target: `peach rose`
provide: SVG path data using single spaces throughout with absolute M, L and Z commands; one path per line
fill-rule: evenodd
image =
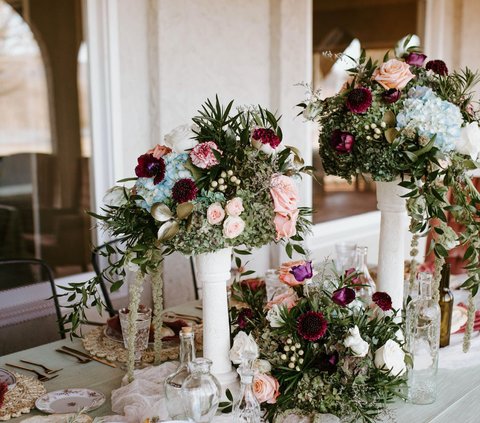
M 227 202 L 225 209 L 227 215 L 235 217 L 240 215 L 244 210 L 243 203 L 242 199 L 239 197 L 235 197 Z
M 295 306 L 298 302 L 299 298 L 295 291 L 290 287 L 285 293 L 279 294 L 272 298 L 272 300 L 267 303 L 266 308 L 271 309 L 275 305 L 281 305 L 285 306 L 289 310 Z
M 391 59 L 379 66 L 374 73 L 372 78 L 386 89 L 403 89 L 411 79 L 412 79 L 416 76 L 410 71 L 410 66 L 405 62 L 395 59 Z
M 207 210 L 207 220 L 209 224 L 213 225 L 217 225 L 221 224 L 221 223 L 225 217 L 225 212 L 223 208 L 220 203 L 217 202 L 210 205 Z
M 306 260 L 300 260 L 296 261 L 285 262 L 281 265 L 279 269 L 279 277 L 280 281 L 288 285 L 293 287 L 294 286 L 301 285 L 305 282 L 300 282 L 296 280 L 294 276 L 290 271 L 294 266 L 302 266 L 306 264 Z
M 276 398 L 280 395 L 279 388 L 279 383 L 277 379 L 272 376 L 264 374 L 259 373 L 254 376 L 253 383 L 253 391 L 255 396 L 260 403 L 266 402 L 267 403 L 272 404 L 276 403 Z
M 233 239 L 237 237 L 244 231 L 245 227 L 245 222 L 239 217 L 228 216 L 225 220 L 223 224 L 223 234 L 225 238 Z
M 296 224 L 299 212 L 297 210 L 293 212 L 285 214 L 277 213 L 274 219 L 274 222 L 277 234 L 277 241 L 281 238 L 290 238 L 296 234 Z
M 274 174 L 271 179 L 270 188 L 270 192 L 273 199 L 275 212 L 285 214 L 297 210 L 298 192 L 294 180 L 290 177 L 280 174 Z
M 157 159 L 161 158 L 161 157 L 172 152 L 172 149 L 168 147 L 163 145 L 157 144 L 154 148 L 147 151 L 147 154 L 151 154 Z

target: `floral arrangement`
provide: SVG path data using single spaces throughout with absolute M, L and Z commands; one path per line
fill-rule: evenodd
M 409 47 L 411 37 L 407 37 L 403 45 L 396 49 L 396 58 L 387 51 L 381 64 L 367 58 L 363 52 L 357 64 L 349 70 L 351 77 L 339 93 L 332 97 L 321 99 L 319 91 L 311 93 L 308 100 L 300 105 L 306 118 L 318 122 L 321 128 L 319 140 L 320 153 L 326 173 L 343 177 L 349 181 L 356 176 L 369 174 L 376 181 L 392 181 L 401 177 L 400 185 L 407 190 L 407 210 L 411 220 L 410 230 L 414 234 L 411 251 L 412 259 L 417 255 L 418 238 L 425 235 L 433 228 L 437 234 L 430 245 L 436 256 L 433 292 L 437 295 L 442 266 L 449 250 L 460 244 L 466 247 L 464 258 L 469 276 L 462 287 L 471 290 L 468 330 L 465 337 L 464 350 L 468 350 L 470 335 L 473 326 L 474 306 L 473 298 L 479 289 L 480 230 L 479 211 L 480 195 L 471 181 L 471 171 L 479 166 L 480 141 L 479 112 L 473 101 L 473 88 L 479 79 L 478 74 L 468 69 L 451 73 L 442 60 L 430 60 L 414 46 Z M 458 234 L 447 225 L 446 212 L 450 213 L 458 224 L 466 228 Z M 411 283 L 415 275 L 415 271 L 411 271 Z
M 361 287 L 358 283 L 358 274 L 353 271 L 338 275 L 325 268 L 317 274 L 311 274 L 311 262 L 297 263 L 293 262 L 282 265 L 283 270 L 290 269 L 288 280 L 280 273 L 279 279 L 285 283 L 285 290 L 267 302 L 262 286 L 243 281 L 235 283 L 232 296 L 237 302 L 237 307 L 231 309 L 232 330 L 235 336 L 230 355 L 233 364 L 241 364 L 245 357 L 253 355 L 257 357 L 253 365 L 256 371 L 253 383 L 253 391 L 265 412 L 268 421 L 277 422 L 289 414 L 305 415 L 313 420 L 321 414 L 332 414 L 346 421 L 372 422 L 386 410 L 386 404 L 400 395 L 405 382 L 406 363 L 408 359 L 403 350 L 403 331 L 388 294 L 377 291 L 372 297 L 360 296 Z
M 207 100 L 191 124 L 180 126 L 165 136 L 165 145 L 157 145 L 138 158 L 134 177 L 119 182 L 133 182 L 133 186 L 115 186 L 109 190 L 104 200 L 103 214 L 90 213 L 98 219 L 105 230 L 111 237 L 124 239 L 121 248 L 109 246 L 106 252 L 110 265 L 104 272 L 105 277 L 112 282 L 111 290 L 118 289 L 124 281 L 125 267 L 138 273 L 132 288 L 130 308 L 134 319 L 145 275 L 152 275 L 155 302 L 154 323 L 156 332 L 161 326 L 161 279 L 159 269 L 163 257 L 175 251 L 190 255 L 212 252 L 228 247 L 234 247 L 234 253 L 243 254 L 247 250 L 273 242 L 285 243 L 287 255 L 291 256 L 293 252 L 305 253 L 300 244 L 308 228 L 307 209 L 298 206 L 299 198 L 295 180 L 302 172 L 311 174 L 312 168 L 304 165 L 296 149 L 282 143 L 282 131 L 274 114 L 260 107 L 241 108 L 233 112 L 233 101 L 223 108 L 218 99 L 214 102 Z M 75 332 L 84 316 L 84 307 L 101 304 L 96 285 L 99 281 L 95 278 L 87 282 L 73 285 L 68 289 L 73 292 L 70 298 L 72 311 L 65 319 Z M 161 348 L 159 337 L 155 336 L 156 352 Z M 75 294 L 82 294 L 78 301 Z

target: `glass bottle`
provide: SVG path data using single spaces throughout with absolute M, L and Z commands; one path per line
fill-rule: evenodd
M 239 396 L 233 406 L 233 423 L 259 423 L 261 420 L 261 412 L 259 403 L 253 392 L 252 383 L 253 385 L 254 370 L 248 365 L 243 364 L 236 370 L 240 376 L 240 381 L 241 383 Z
M 450 279 L 450 265 L 447 263 L 443 265 L 441 279 L 439 290 L 439 304 L 441 312 L 440 339 L 440 347 L 448 346 L 450 342 L 450 335 L 454 297 L 449 287 Z
M 436 377 L 438 368 L 438 361 L 440 330 L 440 308 L 438 304 L 432 297 L 432 276 L 426 272 L 419 275 L 420 291 L 419 296 L 408 304 L 406 312 L 406 347 L 411 357 L 413 365 L 408 368 L 408 396 L 410 401 L 415 404 L 429 404 L 435 402 L 437 391 Z
M 179 334 L 180 338 L 180 342 L 179 357 L 180 363 L 176 371 L 165 379 L 164 383 L 167 407 L 171 420 L 185 420 L 186 416 L 183 401 L 181 394 L 181 388 L 184 382 L 190 374 L 190 371 L 188 366 L 195 358 L 194 334 L 191 327 L 183 327 Z
M 371 297 L 376 290 L 376 286 L 374 281 L 369 272 L 367 262 L 368 247 L 364 246 L 356 246 L 356 253 L 355 270 L 359 275 L 356 284 L 358 284 L 357 292 L 357 296 L 361 299 L 368 303 L 371 301 Z
M 187 419 L 191 422 L 200 423 L 207 423 L 212 421 L 218 408 L 221 392 L 221 388 L 219 383 L 215 376 L 210 373 L 210 368 L 212 364 L 211 360 L 204 358 L 197 358 L 188 365 L 191 373 L 184 382 L 181 390 Z

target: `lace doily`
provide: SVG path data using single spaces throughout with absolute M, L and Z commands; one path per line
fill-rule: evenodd
M 127 362 L 127 352 L 122 343 L 106 337 L 104 333 L 104 327 L 97 327 L 84 336 L 83 341 L 84 348 L 91 354 L 100 358 L 105 358 L 110 361 L 116 361 L 122 363 Z M 178 341 L 170 341 L 162 343 L 161 361 L 174 360 L 178 358 L 179 350 L 179 345 Z M 196 325 L 194 328 L 196 349 L 201 351 L 203 343 L 203 325 Z M 143 355 L 142 360 L 145 363 L 152 363 L 154 359 L 153 345 L 150 345 Z
M 19 416 L 23 414 L 29 413 L 32 408 L 34 408 L 36 399 L 46 393 L 46 390 L 43 384 L 35 378 L 26 376 L 18 373 L 14 373 L 17 380 L 16 386 L 5 394 L 4 404 L 0 409 L 0 421 L 5 421 Z

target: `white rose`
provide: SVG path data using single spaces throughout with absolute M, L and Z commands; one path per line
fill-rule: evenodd
M 480 152 L 480 129 L 477 122 L 472 122 L 461 128 L 460 138 L 456 140 L 455 150 L 459 153 L 470 156 L 473 161 L 477 160 Z
M 405 355 L 398 343 L 390 339 L 383 346 L 378 349 L 375 353 L 374 363 L 377 368 L 381 369 L 383 368 L 385 372 L 390 372 L 394 375 L 401 375 L 405 373 L 406 369 L 405 360 L 404 361 Z
M 266 319 L 270 322 L 270 326 L 274 328 L 282 327 L 285 323 L 281 316 L 282 306 L 277 304 L 274 304 L 267 314 Z
M 174 152 L 181 153 L 185 152 L 191 149 L 197 145 L 198 141 L 194 139 L 195 135 L 193 131 L 197 129 L 197 125 L 185 124 L 177 127 L 170 132 L 164 136 L 164 141 L 165 145 L 171 148 Z
M 233 345 L 230 351 L 230 360 L 235 364 L 241 364 L 243 360 L 248 359 L 254 359 L 258 357 L 259 353 L 258 346 L 252 336 L 245 333 L 246 332 L 241 331 L 234 337 Z
M 245 223 L 242 218 L 238 217 L 228 216 L 225 220 L 223 224 L 223 235 L 225 238 L 232 239 L 237 237 L 244 231 L 245 227 Z
M 353 326 L 355 327 L 349 329 L 349 333 L 350 335 L 346 337 L 343 343 L 346 347 L 351 349 L 355 357 L 365 357 L 369 350 L 369 344 L 361 338 L 358 326 Z
M 127 199 L 125 193 L 124 188 L 119 186 L 114 186 L 106 191 L 105 196 L 104 194 L 103 201 L 105 205 L 119 207 L 123 205 L 127 202 Z
M 256 370 L 261 373 L 270 373 L 272 368 L 270 363 L 269 362 L 269 361 L 262 359 L 256 359 L 253 364 L 253 369 Z

